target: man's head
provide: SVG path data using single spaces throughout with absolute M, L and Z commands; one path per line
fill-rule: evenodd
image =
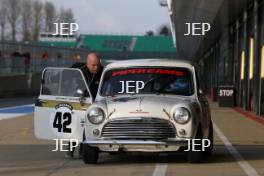
M 97 54 L 95 53 L 91 53 L 89 54 L 88 55 L 86 61 L 86 65 L 89 70 L 92 74 L 95 74 L 99 72 L 101 68 L 101 63 L 99 58 Z

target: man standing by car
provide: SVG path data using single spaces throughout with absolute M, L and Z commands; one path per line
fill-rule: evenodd
M 99 58 L 98 54 L 94 53 L 89 53 L 86 59 L 86 64 L 80 68 L 83 73 L 90 90 L 92 95 L 92 98 L 95 99 L 98 89 L 99 84 L 103 69 L 103 67 Z M 72 151 L 69 150 L 70 147 L 68 147 L 68 152 L 66 153 L 66 157 L 69 158 L 69 157 L 73 157 L 75 149 L 74 147 Z M 81 159 L 82 155 L 82 144 L 80 144 L 79 152 L 79 156 Z M 70 146 L 69 144 L 68 146 Z M 73 146 L 75 146 L 74 144 Z
M 84 65 L 81 69 L 84 74 L 86 80 L 91 92 L 93 99 L 95 99 L 98 89 L 99 84 L 103 69 L 103 67 L 99 58 L 98 54 L 94 53 L 89 53 L 86 60 L 86 65 Z

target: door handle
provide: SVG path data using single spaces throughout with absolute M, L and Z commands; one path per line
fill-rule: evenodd
M 81 96 L 79 99 L 79 101 L 82 107 L 83 106 L 84 106 L 85 103 L 84 103 L 86 99 L 85 97 Z

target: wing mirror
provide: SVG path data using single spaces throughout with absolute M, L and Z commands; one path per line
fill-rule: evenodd
M 203 91 L 200 89 L 198 91 L 199 96 L 200 95 L 204 95 Z
M 76 92 L 78 96 L 79 95 L 80 97 L 84 96 L 84 92 L 80 89 L 78 88 Z
M 81 105 L 83 106 L 85 101 L 84 91 L 78 88 L 76 92 L 76 94 L 80 97 L 79 100 Z
M 200 89 L 198 91 L 198 99 L 201 101 L 206 101 L 207 100 L 205 94 L 204 96 L 204 92 Z

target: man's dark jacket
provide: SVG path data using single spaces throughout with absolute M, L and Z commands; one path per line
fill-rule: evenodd
M 97 94 L 98 89 L 101 77 L 103 69 L 103 67 L 101 67 L 99 72 L 96 74 L 92 74 L 86 66 L 87 65 L 85 65 L 81 67 L 81 69 L 85 77 L 87 83 L 90 89 L 93 99 L 95 99 L 95 98 Z
M 87 83 L 91 92 L 93 99 L 95 99 L 97 93 L 100 80 L 103 70 L 103 66 L 102 65 L 100 71 L 96 74 L 94 75 L 90 72 L 85 63 L 77 63 L 79 62 L 75 63 L 70 67 L 72 68 L 76 68 L 80 69 L 83 73 L 85 77 Z

